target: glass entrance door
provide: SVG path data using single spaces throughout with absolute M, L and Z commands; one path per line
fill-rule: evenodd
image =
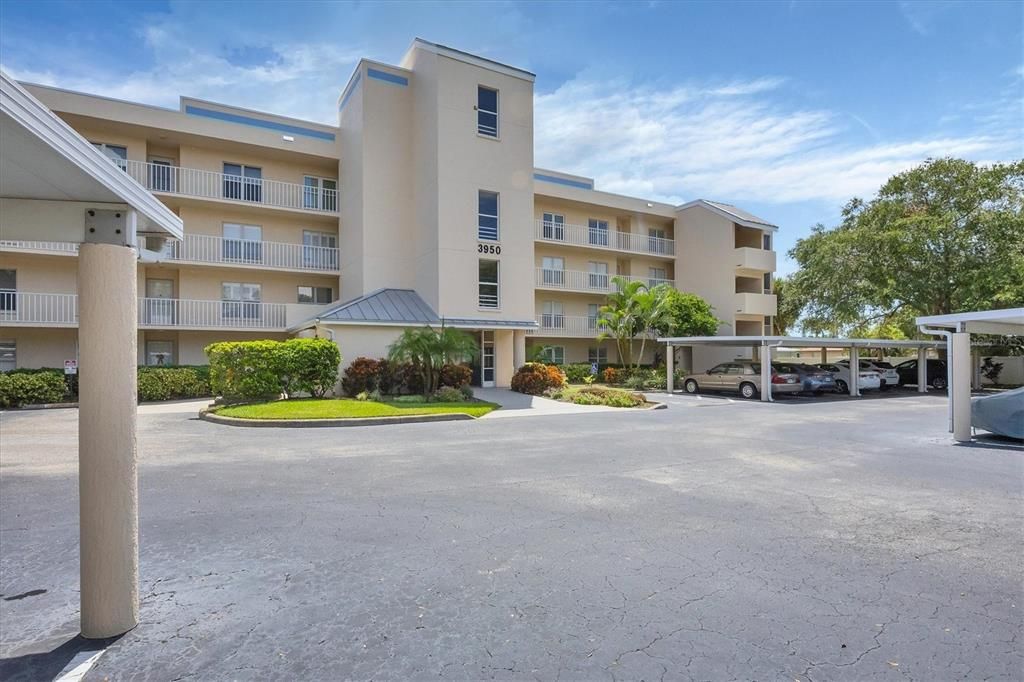
M 495 387 L 495 358 L 494 335 L 494 331 L 481 331 L 481 387 Z

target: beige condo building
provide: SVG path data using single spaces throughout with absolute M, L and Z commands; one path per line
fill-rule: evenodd
M 760 335 L 769 327 L 777 305 L 772 289 L 774 225 L 733 206 L 699 199 L 679 206 L 599 191 L 592 179 L 534 166 L 533 74 L 417 38 L 398 66 L 362 59 L 337 101 L 338 124 L 331 126 L 186 97 L 172 110 L 31 84 L 24 87 L 183 219 L 184 240 L 146 239 L 147 258 L 138 267 L 139 364 L 205 364 L 204 346 L 214 341 L 318 335 L 336 340 L 347 363 L 359 355 L 380 357 L 405 326 L 443 323 L 475 333 L 481 343 L 476 382 L 507 387 L 515 368 L 538 346 L 554 362 L 617 362 L 614 342 L 597 340 L 596 313 L 618 276 L 671 286 L 700 295 L 713 305 L 724 335 Z M 76 243 L 61 241 L 62 226 L 35 220 L 29 201 L 0 199 L 0 368 L 58 366 L 77 357 Z M 679 358 L 680 366 L 700 368 L 748 349 L 697 348 Z M 68 202 L 68 218 L 80 220 L 81 206 Z

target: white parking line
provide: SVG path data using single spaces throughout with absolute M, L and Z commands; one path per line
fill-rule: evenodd
M 88 650 L 77 653 L 60 673 L 59 673 L 53 682 L 80 682 L 85 675 L 102 655 L 107 649 L 96 651 Z

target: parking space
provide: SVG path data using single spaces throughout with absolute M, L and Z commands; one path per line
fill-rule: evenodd
M 771 404 L 780 405 L 809 405 L 825 403 L 858 403 L 856 402 L 922 397 L 915 385 L 894 387 L 884 390 L 863 391 L 857 396 L 837 392 L 776 394 Z M 736 392 L 726 391 L 702 391 L 697 394 L 689 394 L 682 390 L 676 390 L 670 395 L 665 393 L 651 394 L 652 398 L 661 401 L 664 397 L 667 401 L 685 405 L 703 402 L 719 403 L 740 402 L 759 402 L 756 397 L 752 399 L 745 399 Z M 946 399 L 946 392 L 930 389 L 925 396 Z

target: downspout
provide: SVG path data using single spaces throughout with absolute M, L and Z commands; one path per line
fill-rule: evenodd
M 948 432 L 953 432 L 952 371 L 953 357 L 950 352 L 952 337 L 952 331 L 944 329 L 930 328 L 920 324 L 918 328 L 921 333 L 934 336 L 943 336 L 946 341 L 946 349 L 947 381 L 946 381 L 948 409 Z M 925 376 L 927 381 L 927 365 L 925 368 Z

